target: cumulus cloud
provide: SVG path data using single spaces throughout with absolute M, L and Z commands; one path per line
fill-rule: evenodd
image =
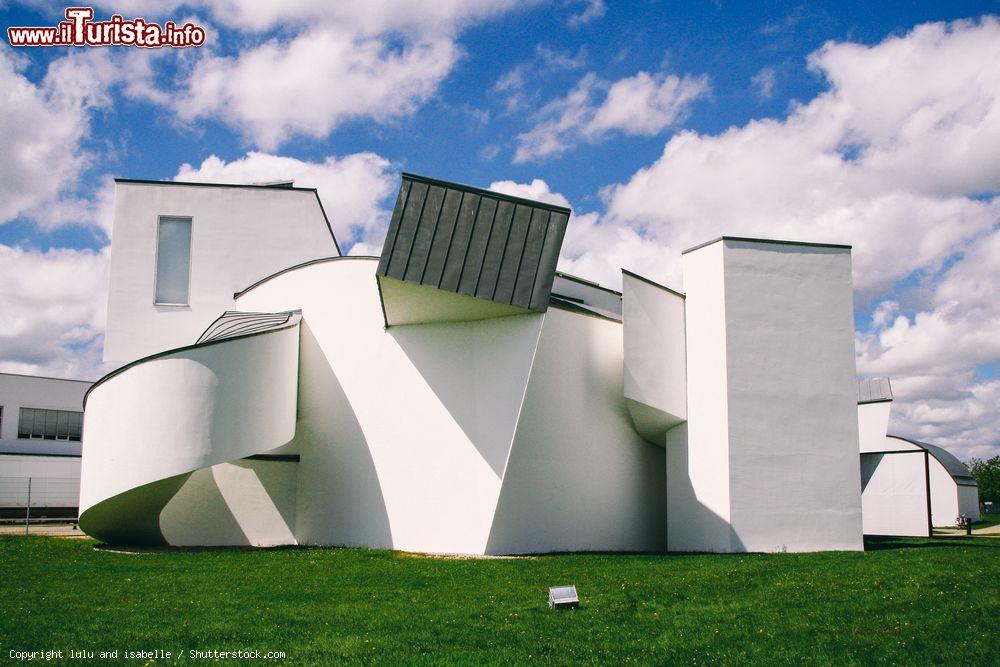
M 904 314 L 896 300 L 881 301 L 873 311 L 869 328 L 857 336 L 858 371 L 869 376 L 892 375 L 896 399 L 893 409 L 893 427 L 898 431 L 952 448 L 969 456 L 989 456 L 995 453 L 1000 425 L 1000 381 L 977 377 L 974 366 L 996 364 L 1000 358 L 1000 303 L 996 298 L 996 289 L 1000 282 L 1000 230 L 979 241 L 938 279 L 924 308 L 912 314 Z
M 560 193 L 553 192 L 546 181 L 537 178 L 528 183 L 519 183 L 509 180 L 496 181 L 490 184 L 488 189 L 499 193 L 548 203 L 566 207 L 571 207 L 568 199 Z
M 531 4 L 518 0 L 441 0 L 431 3 L 416 3 L 403 0 L 369 0 L 365 2 L 329 2 L 325 0 L 297 0 L 293 2 L 276 3 L 262 0 L 156 0 L 151 3 L 147 0 L 101 0 L 95 4 L 108 12 L 116 12 L 125 15 L 147 15 L 163 16 L 176 13 L 181 7 L 207 11 L 216 24 L 248 32 L 261 32 L 285 25 L 299 26 L 320 24 L 335 24 L 350 25 L 360 34 L 373 35 L 396 31 L 403 32 L 426 31 L 458 28 L 496 16 L 520 4 Z
M 24 76 L 25 59 L 0 46 L 0 152 L 5 157 L 0 165 L 0 223 L 17 218 L 31 220 L 45 232 L 67 225 L 90 226 L 101 243 L 110 235 L 114 185 L 109 177 L 95 175 L 92 168 L 97 156 L 88 143 L 93 112 L 111 106 L 111 88 L 127 81 L 131 59 L 115 59 L 105 50 L 75 51 L 50 61 L 40 82 L 34 83 Z M 0 244 L 0 354 L 0 371 L 94 379 L 109 370 L 101 361 L 106 301 L 108 250 L 53 248 L 46 251 Z
M 326 212 L 342 250 L 346 252 L 356 243 L 367 243 L 362 249 L 382 240 L 388 220 L 387 198 L 395 192 L 397 181 L 388 160 L 376 154 L 367 152 L 338 157 L 328 156 L 321 162 L 312 162 L 259 152 L 250 152 L 241 158 L 227 162 L 214 155 L 207 158 L 198 166 L 182 164 L 174 180 L 238 183 L 255 183 L 294 180 L 296 186 L 317 188 Z
M 58 248 L 44 252 L 16 247 L 0 245 L 0 306 L 5 315 L 0 322 L 0 371 L 88 379 L 95 379 L 109 370 L 101 361 L 107 290 L 108 248 L 99 251 Z
M 679 277 L 678 250 L 717 235 L 732 234 L 853 243 L 856 284 L 864 296 L 882 293 L 917 269 L 933 271 L 995 225 L 1000 214 L 1000 200 L 983 194 L 1000 190 L 1000 153 L 987 147 L 998 145 L 1000 71 L 988 64 L 1000 54 L 1000 23 L 990 18 L 979 22 L 922 25 L 908 34 L 871 46 L 830 42 L 810 57 L 810 66 L 827 78 L 829 90 L 793 110 L 785 120 L 762 119 L 711 136 L 682 131 L 667 143 L 659 160 L 605 191 L 609 221 L 641 228 L 669 249 L 659 276 L 675 282 Z
M 87 164 L 87 156 L 81 151 L 80 143 L 88 128 L 87 96 L 60 88 L 58 82 L 64 78 L 59 60 L 50 69 L 50 75 L 42 85 L 33 84 L 21 73 L 27 62 L 6 47 L 0 47 L 0 153 L 5 157 L 0 163 L 0 222 L 9 221 L 56 198 L 76 181 L 77 175 Z
M 30 82 L 22 73 L 26 60 L 5 47 L 0 47 L 0 152 L 5 158 L 0 164 L 0 224 L 21 216 L 32 221 L 45 232 L 70 224 L 93 227 L 102 237 L 110 233 L 110 211 L 113 195 L 113 185 L 109 176 L 95 175 L 92 170 L 100 155 L 88 142 L 93 113 L 111 108 L 113 91 L 120 87 L 127 96 L 142 96 L 142 82 L 149 64 L 136 53 L 117 56 L 103 49 L 77 50 L 51 61 L 39 83 Z
M 214 43 L 195 52 L 175 86 L 164 89 L 150 84 L 152 76 L 139 77 L 132 94 L 170 106 L 182 122 L 191 123 L 204 119 L 220 119 L 253 144 L 271 152 L 294 135 L 322 138 L 346 122 L 362 118 L 388 124 L 411 114 L 430 99 L 462 55 L 457 35 L 467 26 L 490 19 L 521 4 L 516 0 L 447 0 L 425 4 L 392 0 L 357 3 L 308 1 L 279 3 L 208 0 L 181 3 L 167 0 L 156 7 L 161 16 L 183 7 L 206 13 L 219 25 L 247 36 L 246 47 L 230 51 Z M 116 3 L 104 9 L 128 13 L 149 12 L 133 3 Z M 227 39 L 230 33 L 219 33 L 218 38 Z
M 322 138 L 345 121 L 365 117 L 383 123 L 411 114 L 433 94 L 458 57 L 458 45 L 450 38 L 440 37 L 407 44 L 394 50 L 381 38 L 362 38 L 343 30 L 321 29 L 302 34 L 287 42 L 276 39 L 233 57 L 207 57 L 196 65 L 189 80 L 188 90 L 177 106 L 180 116 L 187 120 L 216 116 L 262 148 L 272 150 L 293 134 Z
M 858 306 L 873 308 L 857 336 L 858 371 L 862 376 L 890 375 L 896 392 L 893 431 L 948 446 L 960 456 L 987 455 L 1000 448 L 1000 382 L 982 371 L 1000 364 L 1000 302 L 995 298 L 1000 272 L 1000 112 L 1000 22 L 989 17 L 978 21 L 926 24 L 872 46 L 830 42 L 809 57 L 809 66 L 827 79 L 827 91 L 792 109 L 787 118 L 756 120 L 713 136 L 684 131 L 669 139 L 660 158 L 625 181 L 604 189 L 605 212 L 576 216 L 570 221 L 560 267 L 615 287 L 621 265 L 672 286 L 681 287 L 680 250 L 722 234 L 852 243 Z M 586 108 L 587 102 L 565 104 L 565 108 Z M 549 133 L 558 151 L 560 132 Z M 593 117 L 565 124 L 574 128 Z
M 566 96 L 548 103 L 539 112 L 539 121 L 528 131 L 518 135 L 514 162 L 520 163 L 564 152 L 580 141 L 596 141 L 615 131 L 633 135 L 655 135 L 684 118 L 692 102 L 708 93 L 710 88 L 707 76 L 679 76 L 641 72 L 608 84 L 592 72 L 584 76 Z

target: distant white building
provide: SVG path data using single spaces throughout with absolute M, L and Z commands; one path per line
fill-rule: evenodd
M 877 378 L 859 382 L 859 401 L 858 408 L 862 475 L 864 532 L 873 535 L 931 536 L 933 527 L 954 526 L 959 515 L 964 514 L 976 522 L 980 519 L 978 487 L 967 467 L 953 455 L 941 447 L 887 434 L 892 401 L 891 385 L 888 378 Z
M 57 513 L 75 517 L 79 496 L 83 403 L 83 396 L 92 383 L 83 381 L 0 373 L 0 513 L 21 515 L 29 497 L 29 479 L 32 507 L 43 509 L 42 513 Z
M 852 308 L 851 255 L 848 246 L 723 237 L 685 252 L 683 294 L 625 271 L 621 293 L 555 270 L 570 210 L 405 173 L 381 257 L 341 256 L 315 192 L 298 188 L 117 181 L 106 358 L 126 365 L 97 382 L 87 395 L 79 525 L 89 534 L 110 542 L 187 545 L 274 544 L 362 545 L 426 552 L 493 554 L 583 550 L 804 551 L 863 548 Z

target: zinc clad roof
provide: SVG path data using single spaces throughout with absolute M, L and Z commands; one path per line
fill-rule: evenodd
M 202 334 L 195 343 L 199 344 L 276 329 L 299 320 L 300 316 L 300 311 L 291 311 L 272 313 L 267 313 L 232 311 L 226 311 L 213 322 Z
M 861 404 L 888 401 L 892 401 L 893 397 L 891 387 L 891 383 L 889 378 L 886 377 L 882 378 L 872 378 L 864 380 L 858 382 L 858 403 Z
M 547 309 L 559 253 L 571 211 L 565 207 L 514 197 L 476 188 L 404 173 L 376 275 L 541 312 Z

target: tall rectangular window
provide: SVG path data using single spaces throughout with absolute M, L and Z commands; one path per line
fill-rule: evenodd
M 155 303 L 167 305 L 187 305 L 189 296 L 190 254 L 191 246 L 191 228 L 192 222 L 191 218 L 159 217 L 158 223 L 156 268 Z
M 29 439 L 61 440 L 79 442 L 82 436 L 83 412 L 32 408 L 20 408 L 17 438 Z

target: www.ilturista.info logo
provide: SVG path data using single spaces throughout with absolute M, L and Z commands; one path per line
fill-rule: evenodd
M 53 27 L 8 27 L 7 32 L 10 45 L 16 47 L 41 46 L 45 47 L 64 46 L 134 46 L 144 48 L 158 48 L 167 47 L 182 48 L 192 46 L 197 47 L 204 44 L 206 37 L 204 28 L 189 22 L 179 26 L 169 20 L 162 25 L 137 18 L 126 20 L 122 15 L 114 14 L 106 21 L 93 21 L 94 11 L 92 7 L 67 7 L 65 11 L 66 20 Z

